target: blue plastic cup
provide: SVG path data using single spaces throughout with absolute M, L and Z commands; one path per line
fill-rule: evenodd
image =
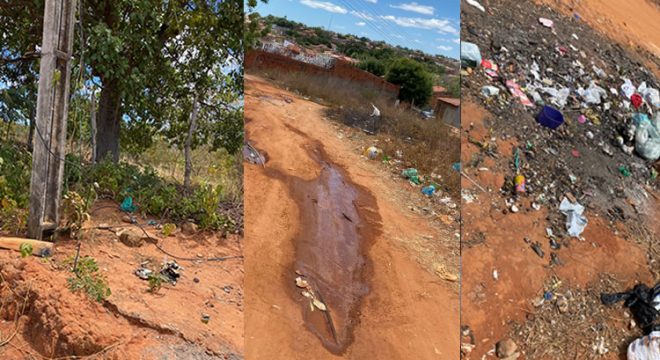
M 564 121 L 564 117 L 560 111 L 552 107 L 546 105 L 542 108 L 540 112 L 536 118 L 537 122 L 546 127 L 551 129 L 555 129 L 561 125 Z

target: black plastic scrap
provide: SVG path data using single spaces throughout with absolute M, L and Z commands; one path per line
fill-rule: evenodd
M 606 294 L 608 293 L 601 293 L 601 302 L 605 305 L 611 305 L 624 300 L 624 306 L 628 307 L 633 314 L 635 320 L 646 335 L 651 332 L 660 330 L 660 310 L 660 305 L 653 302 L 660 298 L 660 282 L 651 288 L 643 284 L 636 285 L 631 291 L 625 292 Z

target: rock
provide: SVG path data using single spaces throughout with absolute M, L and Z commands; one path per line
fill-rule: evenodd
M 516 354 L 517 349 L 518 349 L 517 345 L 513 340 L 509 339 L 504 339 L 499 341 L 496 345 L 496 353 L 497 357 L 501 359 L 508 358 Z
M 181 225 L 181 229 L 184 235 L 193 235 L 198 232 L 198 225 L 193 222 L 189 221 L 187 221 Z
M 133 219 L 128 215 L 124 215 L 121 219 L 123 222 L 128 223 L 133 223 Z
M 121 242 L 127 246 L 132 247 L 141 247 L 144 242 L 150 240 L 145 234 L 140 231 L 133 229 L 123 230 L 119 235 L 119 238 Z

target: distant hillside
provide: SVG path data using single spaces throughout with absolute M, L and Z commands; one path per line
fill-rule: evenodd
M 382 77 L 392 60 L 403 57 L 413 59 L 423 64 L 427 71 L 432 74 L 434 85 L 441 85 L 457 96 L 459 92 L 459 77 L 460 65 L 458 61 L 441 55 L 430 55 L 421 51 L 389 44 L 382 41 L 376 41 L 363 37 L 347 34 L 341 34 L 318 27 L 310 27 L 304 24 L 279 17 L 269 15 L 258 19 L 263 30 L 262 42 L 281 41 L 287 40 L 296 42 L 300 46 L 320 53 L 327 52 L 345 56 L 355 60 L 357 66 Z

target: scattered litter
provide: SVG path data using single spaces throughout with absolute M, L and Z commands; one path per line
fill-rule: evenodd
M 624 79 L 624 84 L 621 85 L 621 89 L 622 93 L 626 99 L 630 99 L 633 94 L 635 93 L 636 89 L 636 88 L 629 79 Z
M 181 275 L 180 273 L 183 269 L 175 260 L 171 260 L 164 263 L 160 271 L 160 275 L 162 276 L 165 281 L 169 282 L 173 285 L 175 285 Z
M 522 175 L 516 175 L 514 179 L 514 188 L 516 193 L 525 193 L 526 189 L 526 180 L 524 176 Z
M 555 23 L 551 20 L 546 18 L 539 18 L 539 22 L 544 26 L 548 28 L 553 28 L 554 24 Z
M 633 115 L 633 119 L 636 125 L 635 138 L 635 149 L 638 154 L 647 160 L 654 161 L 658 160 L 660 157 L 660 113 L 657 113 L 652 123 L 646 114 L 637 114 Z
M 374 146 L 372 146 L 366 149 L 364 154 L 368 159 L 372 160 L 376 159 L 378 155 L 382 152 L 381 150 Z
M 540 243 L 536 242 L 532 244 L 531 245 L 531 246 L 534 251 L 539 257 L 543 258 L 544 256 L 544 252 L 541 247 Z
M 660 360 L 660 331 L 652 331 L 649 335 L 638 338 L 629 344 L 627 352 L 627 360 Z
M 380 117 L 381 115 L 380 111 L 372 102 L 373 111 L 371 115 L 369 116 L 374 117 Z
M 507 80 L 506 85 L 509 90 L 513 96 L 513 97 L 518 98 L 521 103 L 522 104 L 526 106 L 534 106 L 527 96 L 520 88 L 520 87 L 515 81 L 511 80 Z
M 549 106 L 544 106 L 539 113 L 536 118 L 539 123 L 540 124 L 551 129 L 555 129 L 560 126 L 564 122 L 564 118 L 560 111 Z
M 133 201 L 133 199 L 130 195 L 125 197 L 120 205 L 120 209 L 125 212 L 130 213 L 131 213 L 135 212 L 137 208 Z
M 466 1 L 468 4 L 477 8 L 483 12 L 487 11 L 486 10 L 478 1 L 474 0 L 466 0 Z
M 140 268 L 136 269 L 135 274 L 137 276 L 141 279 L 144 280 L 148 280 L 149 278 L 153 273 L 153 271 L 145 267 L 143 267 L 141 266 Z
M 578 203 L 569 201 L 567 197 L 564 197 L 560 205 L 559 210 L 567 217 L 566 221 L 566 225 L 567 229 L 569 235 L 573 237 L 579 237 L 584 230 L 587 225 L 588 221 L 586 217 L 582 215 L 584 211 L 584 207 Z
M 494 86 L 487 85 L 487 86 L 482 87 L 481 92 L 483 95 L 488 97 L 495 96 L 499 95 L 500 89 Z
M 460 45 L 461 49 L 460 60 L 461 58 L 461 65 L 464 67 L 468 67 L 475 68 L 480 64 L 482 59 L 479 47 L 473 43 L 465 42 L 461 41 Z
M 411 182 L 418 185 L 422 183 L 419 177 L 417 169 L 413 168 L 407 168 L 402 171 L 402 176 L 407 179 Z
M 204 324 L 208 324 L 210 320 L 210 315 L 206 314 L 202 314 L 201 320 Z
M 431 196 L 435 193 L 436 189 L 434 185 L 430 185 L 422 188 L 422 193 L 427 196 Z
M 625 177 L 629 177 L 631 176 L 631 172 L 630 171 L 626 166 L 622 165 L 618 167 L 618 169 L 621 174 Z

